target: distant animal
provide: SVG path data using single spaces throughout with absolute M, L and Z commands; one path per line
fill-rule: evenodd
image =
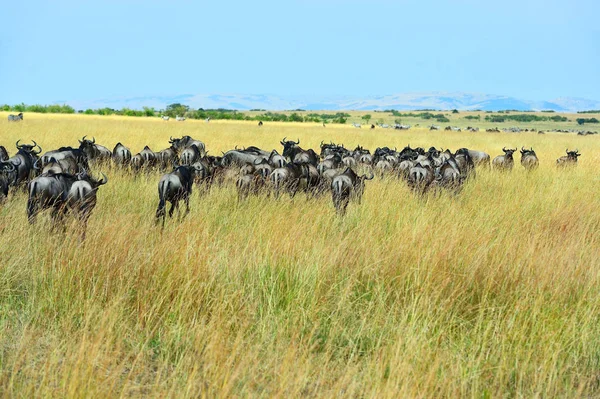
M 504 147 L 503 149 L 504 155 L 500 155 L 494 158 L 492 162 L 492 165 L 495 169 L 507 171 L 511 171 L 514 165 L 513 153 L 518 149 L 507 149 Z
M 371 129 L 375 129 L 375 125 L 373 124 L 371 124 Z
M 561 157 L 557 159 L 557 166 L 560 167 L 576 166 L 577 165 L 578 157 L 581 156 L 577 148 L 575 151 L 569 151 L 567 148 L 566 153 L 567 155 Z
M 23 114 L 21 111 L 20 113 L 16 115 L 12 114 L 8 115 L 8 121 L 18 122 L 23 120 Z
M 527 170 L 531 170 L 536 169 L 539 165 L 539 161 L 535 152 L 532 147 L 528 150 L 524 149 L 524 147 L 523 146 L 520 152 L 521 154 L 521 163 L 523 167 Z
M 77 175 L 77 180 L 71 186 L 67 194 L 66 202 L 66 206 L 81 223 L 82 233 L 82 239 L 85 239 L 88 221 L 91 214 L 97 203 L 97 192 L 100 186 L 105 184 L 108 182 L 108 178 L 103 174 L 103 178 L 99 180 L 94 178 L 87 173 L 88 172 L 84 170 Z
M 361 124 L 357 123 L 352 123 L 352 126 L 356 128 L 361 128 Z
M 258 124 L 259 127 L 262 127 L 263 126 L 263 122 L 261 121 L 259 121 Z
M 176 116 L 176 121 L 185 121 L 186 119 L 185 117 L 181 116 Z
M 164 116 L 164 114 L 161 118 L 165 121 L 167 121 L 171 118 L 168 116 Z

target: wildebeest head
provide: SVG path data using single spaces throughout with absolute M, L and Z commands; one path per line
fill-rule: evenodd
M 286 140 L 286 136 L 280 142 L 280 143 L 283 147 L 283 153 L 282 153 L 284 157 L 289 157 L 291 153 L 293 148 L 297 147 L 300 142 L 299 138 L 296 142 L 290 140 Z
M 20 152 L 24 152 L 30 154 L 37 155 L 42 152 L 42 148 L 33 140 L 32 139 L 33 145 L 24 144 L 20 144 L 19 145 L 20 141 L 19 139 L 16 143 L 16 147 L 19 151 Z M 36 147 L 40 149 L 37 151 L 35 150 Z
M 566 151 L 567 157 L 571 160 L 576 162 L 579 156 L 581 156 L 577 148 L 575 151 L 570 151 L 567 149 Z
M 502 149 L 505 154 L 507 158 L 511 158 L 512 160 L 513 154 L 513 153 L 517 151 L 517 148 L 513 149 L 508 149 L 504 147 Z
M 525 156 L 531 155 L 535 156 L 536 154 L 532 147 L 529 149 L 525 149 L 522 145 L 522 150 L 521 148 L 520 152 L 523 158 Z

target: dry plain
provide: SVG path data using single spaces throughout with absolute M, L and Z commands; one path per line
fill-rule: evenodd
M 239 145 L 281 150 L 279 139 L 300 138 L 300 145 L 317 149 L 321 140 L 374 149 L 378 146 L 468 147 L 499 156 L 502 147 L 534 147 L 540 159 L 540 169 L 527 174 L 518 162 L 510 175 L 480 169 L 459 195 L 414 196 L 403 182 L 390 178 L 368 181 L 363 205 L 351 203 L 344 219 L 336 216 L 329 196 L 310 200 L 302 193 L 293 200 L 256 197 L 238 203 L 234 186 L 216 187 L 206 195 L 193 194 L 190 215 L 182 221 L 169 220 L 163 234 L 154 225 L 159 173 L 139 176 L 104 166 L 110 182 L 102 187 L 84 244 L 71 228 L 64 233 L 51 230 L 46 216 L 30 227 L 25 214 L 26 193 L 18 192 L 0 206 L 0 392 L 7 396 L 111 397 L 120 396 L 184 397 L 273 396 L 411 397 L 598 396 L 600 392 L 600 137 L 569 134 L 431 132 L 422 128 L 401 131 L 303 123 L 267 123 L 259 129 L 254 122 L 163 121 L 157 118 L 141 118 L 28 114 L 22 123 L 6 123 L 6 113 L 0 113 L 0 143 L 14 153 L 14 141 L 35 139 L 45 150 L 75 144 L 84 134 L 111 148 L 120 141 L 137 153 L 147 144 L 155 151 L 167 147 L 169 137 L 188 135 L 203 141 L 212 155 Z M 556 170 L 555 161 L 568 148 L 580 149 L 579 166 L 570 170 Z

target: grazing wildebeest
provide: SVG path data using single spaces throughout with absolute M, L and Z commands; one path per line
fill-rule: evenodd
M 9 156 L 7 151 L 5 147 L 0 145 L 0 162 L 1 162 L 5 161 L 9 159 Z
M 492 166 L 496 169 L 501 170 L 508 171 L 512 170 L 514 164 L 513 153 L 518 149 L 506 149 L 504 146 L 503 151 L 506 155 L 500 155 L 494 158 L 492 162 Z
M 72 185 L 78 178 L 73 175 L 60 173 L 58 174 L 45 174 L 37 177 L 30 182 L 28 187 L 29 195 L 27 206 L 27 214 L 29 222 L 33 224 L 38 213 L 46 209 L 52 209 L 52 217 L 56 223 L 61 220 L 64 215 L 66 208 L 65 206 L 68 193 Z
M 16 171 L 16 167 L 13 163 L 6 161 L 1 161 L 0 164 L 0 203 L 8 196 L 9 188 L 11 181 L 14 181 L 14 176 Z
M 341 174 L 336 175 L 333 179 L 331 184 L 332 198 L 335 208 L 339 214 L 344 215 L 351 197 L 356 199 L 360 205 L 364 191 L 365 185 L 364 181 L 373 179 L 375 175 L 371 174 L 368 178 L 367 175 L 359 176 L 350 168 L 346 168 Z
M 24 120 L 23 119 L 23 114 L 21 111 L 20 113 L 16 115 L 12 114 L 8 115 L 8 121 L 12 121 L 16 122 Z
M 79 147 L 86 155 L 88 160 L 92 161 L 93 160 L 103 161 L 108 160 L 112 157 L 112 152 L 107 148 L 101 145 L 95 143 L 95 137 L 91 140 L 86 139 L 85 135 L 80 141 L 79 139 L 80 147 Z
M 263 126 L 263 122 L 261 121 L 259 121 L 258 124 L 259 127 L 262 127 Z
M 574 151 L 569 151 L 567 148 L 566 153 L 567 155 L 561 157 L 557 159 L 557 166 L 560 167 L 575 166 L 577 165 L 578 157 L 581 155 L 577 149 Z
M 538 167 L 539 165 L 539 161 L 535 152 L 532 147 L 528 150 L 524 149 L 524 147 L 523 146 L 520 152 L 521 154 L 521 159 L 520 161 L 523 167 L 527 170 L 532 170 Z
M 67 207 L 81 223 L 82 233 L 82 239 L 85 239 L 88 220 L 97 202 L 97 192 L 100 186 L 105 184 L 108 182 L 108 178 L 102 172 L 103 178 L 98 180 L 90 176 L 85 170 L 77 175 L 77 179 L 71 186 L 68 192 L 66 202 Z
M 31 175 L 34 170 L 33 166 L 38 159 L 38 155 L 42 150 L 36 142 L 32 141 L 35 144 L 31 145 L 19 144 L 20 139 L 16 144 L 18 151 L 15 155 L 7 160 L 17 167 L 14 183 L 16 185 L 25 183 L 30 180 Z M 39 150 L 35 150 L 36 146 Z
M 163 175 L 160 180 L 158 185 L 159 203 L 156 214 L 156 223 L 162 218 L 162 227 L 164 228 L 166 213 L 166 201 L 171 202 L 171 207 L 169 211 L 169 216 L 171 218 L 176 207 L 179 211 L 179 201 L 184 200 L 186 207 L 185 217 L 189 212 L 189 199 L 192 193 L 192 187 L 194 175 L 194 168 L 191 166 L 176 166 L 173 172 Z
M 119 142 L 115 146 L 113 150 L 112 155 L 114 162 L 118 165 L 124 166 L 131 162 L 132 156 L 131 151 L 125 146 Z
M 307 173 L 307 169 L 303 169 L 300 164 L 292 163 L 288 163 L 283 167 L 274 169 L 269 178 L 273 186 L 275 198 L 279 198 L 280 192 L 283 189 L 287 190 L 291 197 L 293 198 L 297 191 L 299 186 L 300 180 L 302 177 L 309 178 L 304 174 Z

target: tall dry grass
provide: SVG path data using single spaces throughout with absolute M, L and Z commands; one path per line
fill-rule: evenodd
M 238 144 L 280 149 L 279 140 L 284 136 L 301 139 L 301 145 L 316 148 L 321 140 L 365 145 L 471 147 L 497 155 L 503 146 L 533 146 L 542 161 L 539 170 L 528 174 L 517 164 L 510 175 L 483 171 L 458 195 L 415 197 L 403 183 L 390 179 L 369 181 L 362 206 L 352 203 L 345 218 L 336 217 L 330 198 L 308 199 L 303 195 L 278 201 L 257 196 L 239 204 L 234 187 L 216 188 L 202 198 L 195 191 L 190 215 L 182 221 L 169 220 L 163 234 L 154 225 L 159 174 L 135 177 L 114 169 L 104 169 L 111 181 L 100 189 L 98 205 L 90 221 L 87 240 L 82 244 L 71 226 L 65 234 L 51 230 L 47 216 L 31 227 L 26 221 L 24 192 L 12 196 L 0 209 L 0 392 L 7 396 L 112 397 L 119 396 L 188 397 L 267 396 L 432 397 L 563 396 L 598 396 L 600 389 L 600 214 L 599 181 L 600 141 L 597 136 L 428 132 L 424 130 L 400 132 L 302 124 L 267 124 L 260 129 L 253 123 L 183 122 L 111 117 L 31 115 L 22 123 L 0 123 L 0 143 L 12 148 L 16 139 L 34 139 L 46 149 L 71 144 L 85 134 L 110 147 L 120 140 L 136 152 L 148 143 L 154 151 L 165 147 L 169 136 L 189 134 L 204 141 L 213 155 Z M 568 148 L 578 147 L 583 155 L 576 170 L 557 171 L 553 162 Z

